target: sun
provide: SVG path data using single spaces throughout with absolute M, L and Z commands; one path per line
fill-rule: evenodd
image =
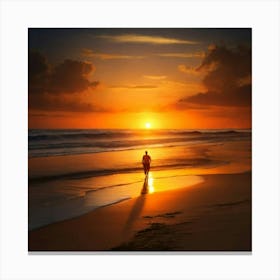
M 146 123 L 145 124 L 146 129 L 150 129 L 151 127 L 151 123 L 148 122 Z

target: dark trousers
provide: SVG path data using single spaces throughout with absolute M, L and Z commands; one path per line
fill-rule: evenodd
M 150 169 L 150 164 L 143 164 L 144 172 L 145 174 L 149 174 L 148 173 Z

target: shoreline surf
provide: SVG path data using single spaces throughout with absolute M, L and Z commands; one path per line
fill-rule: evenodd
M 29 229 L 35 227 L 72 217 L 88 212 L 97 207 L 103 206 L 120 200 L 138 196 L 141 191 L 144 176 L 142 168 L 141 159 L 144 151 L 148 150 L 152 157 L 151 173 L 153 176 L 155 193 L 165 185 L 165 190 L 171 189 L 175 187 L 180 188 L 188 185 L 187 178 L 198 175 L 209 174 L 238 173 L 251 170 L 251 132 L 234 133 L 225 130 L 226 137 L 214 137 L 210 140 L 206 138 L 203 143 L 199 142 L 194 143 L 186 141 L 181 145 L 171 147 L 154 147 L 144 146 L 140 149 L 135 150 L 113 151 L 108 150 L 104 152 L 80 154 L 72 154 L 56 156 L 52 155 L 45 157 L 32 157 L 28 159 L 28 184 Z
M 107 152 L 114 151 L 136 150 L 144 147 L 148 148 L 167 147 L 175 147 L 179 145 L 187 145 L 207 143 L 214 143 L 220 141 L 230 141 L 251 138 L 251 130 L 162 130 L 151 130 L 147 131 L 139 130 L 38 130 L 30 129 L 28 135 L 28 140 L 29 158 L 79 154 Z

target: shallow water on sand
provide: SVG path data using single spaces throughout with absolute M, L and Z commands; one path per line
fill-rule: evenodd
M 81 215 L 97 208 L 117 203 L 135 197 L 142 195 L 149 195 L 158 192 L 176 189 L 195 185 L 203 181 L 201 176 L 169 174 L 171 172 L 149 172 L 146 177 L 141 173 L 130 174 L 130 178 L 135 178 L 126 184 L 125 176 L 119 175 L 114 175 L 97 178 L 92 178 L 73 180 L 56 181 L 45 183 L 46 189 L 43 196 L 40 190 L 43 186 L 33 186 L 29 193 L 31 200 L 29 204 L 29 230 L 49 224 Z M 96 188 L 98 184 L 97 181 L 102 181 L 103 178 L 103 184 Z

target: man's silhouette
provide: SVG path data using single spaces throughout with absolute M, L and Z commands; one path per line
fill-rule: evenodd
M 147 151 L 145 151 L 145 154 L 142 159 L 143 169 L 144 167 L 144 173 L 147 174 L 148 174 L 148 173 L 150 169 L 151 157 L 149 156 Z

